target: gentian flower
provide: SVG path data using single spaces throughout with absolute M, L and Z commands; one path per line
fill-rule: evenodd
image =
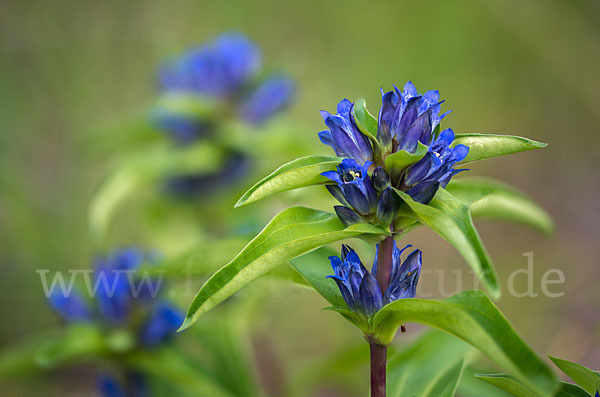
M 329 257 L 334 273 L 333 275 L 327 276 L 335 281 L 343 298 L 351 310 L 362 315 L 371 316 L 388 303 L 401 299 L 414 297 L 422 264 L 420 250 L 414 250 L 402 263 L 401 258 L 402 252 L 411 246 L 408 245 L 400 251 L 394 242 L 393 260 L 389 286 L 383 293 L 376 279 L 377 275 L 377 260 L 378 254 L 377 252 L 371 273 L 367 270 L 354 250 L 346 245 L 342 245 L 341 257 L 333 256 Z M 379 245 L 376 246 L 378 253 Z
M 184 318 L 182 313 L 168 302 L 157 297 L 160 284 L 155 280 L 143 278 L 136 282 L 132 274 L 127 274 L 138 270 L 143 262 L 151 258 L 152 254 L 133 248 L 129 248 L 116 251 L 110 255 L 97 261 L 94 268 L 94 299 L 88 303 L 75 291 L 65 294 L 59 290 L 54 290 L 49 299 L 49 303 L 58 314 L 67 322 L 96 321 L 107 327 L 129 327 L 138 338 L 138 345 L 148 348 L 156 346 L 171 339 L 176 333 Z
M 461 161 L 468 155 L 469 147 L 460 144 L 450 149 L 450 145 L 454 139 L 454 132 L 450 129 L 445 129 L 440 134 L 431 145 L 423 158 L 409 167 L 404 175 L 403 186 L 410 187 L 406 192 L 416 201 L 427 203 L 432 199 L 439 187 L 446 187 L 452 176 L 464 170 L 451 168 L 458 162 Z
M 344 224 L 349 225 L 360 222 L 364 219 L 368 222 L 390 222 L 398 209 L 398 201 L 389 185 L 389 175 L 380 167 L 374 169 L 375 185 L 367 173 L 372 163 L 368 161 L 361 165 L 352 159 L 343 159 L 335 171 L 328 171 L 321 174 L 338 185 L 326 185 L 327 190 L 343 205 L 334 207 L 337 215 Z
M 350 208 L 358 214 L 365 216 L 374 213 L 377 207 L 377 202 L 378 198 L 377 193 L 367 173 L 369 168 L 372 163 L 368 161 L 361 165 L 352 159 L 345 159 L 337 167 L 337 171 L 328 171 L 321 174 L 337 184 L 338 185 L 327 185 L 327 189 L 348 209 Z
M 148 389 L 146 379 L 141 374 L 133 372 L 128 372 L 122 381 L 109 374 L 105 374 L 100 377 L 97 383 L 97 387 L 100 393 L 104 397 L 145 397 L 150 395 Z
M 295 90 L 295 86 L 292 80 L 283 76 L 270 77 L 265 81 L 253 92 L 246 98 L 241 106 L 241 115 L 244 120 L 252 125 L 258 125 L 264 122 L 276 113 L 287 106 L 290 102 Z
M 350 158 L 360 163 L 373 160 L 373 153 L 371 144 L 368 139 L 358 128 L 352 114 L 354 104 L 345 98 L 337 105 L 337 115 L 333 115 L 326 111 L 321 111 L 321 114 L 329 130 L 323 131 L 319 133 L 320 140 L 325 144 L 331 146 L 334 150 L 337 156 Z
M 404 150 L 413 153 L 417 150 L 417 141 L 429 146 L 433 132 L 438 124 L 449 112 L 439 115 L 441 102 L 438 91 L 428 91 L 422 96 L 418 94 L 416 89 L 412 82 L 407 82 L 402 92 L 396 87 L 391 91 L 384 93 L 382 89 L 382 106 L 379 113 L 378 138 L 382 140 L 382 144 L 387 146 L 388 142 L 392 144 L 392 152 Z
M 51 306 L 62 318 L 65 322 L 86 322 L 92 319 L 91 311 L 87 303 L 80 294 L 76 291 L 71 290 L 68 294 L 65 293 L 61 290 L 55 288 L 48 299 Z
M 400 205 L 399 199 L 394 189 L 403 191 L 410 195 L 413 200 L 426 204 L 433 198 L 439 187 L 445 187 L 453 176 L 462 170 L 452 169 L 455 164 L 465 159 L 468 153 L 468 147 L 464 145 L 450 147 L 454 139 L 454 134 L 450 128 L 436 134 L 439 123 L 449 112 L 440 115 L 441 103 L 438 91 L 427 91 L 424 95 L 419 95 L 414 85 L 409 81 L 402 91 L 394 86 L 394 90 L 387 92 L 382 91 L 382 105 L 379 113 L 377 133 L 378 148 L 375 152 L 369 140 L 359 129 L 353 115 L 353 104 L 344 98 L 338 105 L 338 115 L 332 115 L 326 112 L 321 112 L 329 130 L 318 133 L 320 140 L 334 149 L 336 155 L 347 158 L 341 161 L 352 160 L 361 164 L 375 165 L 370 184 L 376 191 L 376 199 L 366 194 L 367 188 L 361 190 L 354 187 L 342 187 L 351 182 L 359 186 L 367 172 L 360 172 L 361 177 L 356 182 L 342 177 L 343 170 L 333 171 L 322 173 L 339 186 L 326 185 L 332 195 L 342 203 L 342 207 L 335 207 L 338 217 L 347 225 L 362 221 L 378 224 L 389 224 L 393 222 Z M 387 165 L 393 169 L 386 169 L 386 157 L 399 151 L 404 151 L 412 154 L 416 153 L 420 143 L 428 148 L 425 156 L 415 163 L 396 170 L 395 165 Z M 344 189 L 355 193 L 351 202 Z M 371 204 L 377 200 L 376 217 L 372 216 L 374 209 Z
M 158 77 L 160 92 L 167 94 L 180 93 L 212 100 L 223 105 L 220 112 L 224 115 L 234 115 L 251 125 L 259 125 L 267 120 L 290 103 L 294 93 L 294 85 L 291 79 L 284 76 L 273 76 L 261 81 L 255 81 L 260 68 L 261 58 L 258 46 L 239 33 L 228 33 L 220 36 L 207 44 L 188 51 L 166 64 L 160 69 Z M 214 129 L 214 124 L 205 118 L 191 118 L 177 114 L 170 114 L 163 109 L 158 112 L 157 118 L 159 126 L 169 132 L 178 143 L 188 143 L 205 135 Z M 173 121 L 179 117 L 184 121 Z
M 174 336 L 177 330 L 183 322 L 184 318 L 180 311 L 161 301 L 153 310 L 146 322 L 141 328 L 139 336 L 140 343 L 145 346 L 151 347 L 156 346 L 168 340 Z
M 228 33 L 220 36 L 206 45 L 190 50 L 183 55 L 166 64 L 159 72 L 159 85 L 162 92 L 183 92 L 199 94 L 211 97 L 225 97 L 233 95 L 254 76 L 260 67 L 261 57 L 258 47 L 244 36 L 238 33 Z

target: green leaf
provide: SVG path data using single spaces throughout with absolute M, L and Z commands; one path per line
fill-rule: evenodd
M 403 350 L 390 359 L 387 365 L 387 394 L 391 397 L 417 396 L 422 397 L 453 397 L 460 380 L 465 364 L 475 357 L 475 349 L 458 339 L 442 332 L 435 330 L 429 330 L 423 334 L 407 348 Z
M 196 94 L 180 93 L 171 93 L 163 95 L 159 98 L 156 104 L 156 111 L 163 112 L 190 117 L 202 118 L 204 120 L 214 118 L 217 105 L 217 102 L 206 97 L 203 97 Z
M 532 392 L 515 379 L 509 375 L 503 374 L 488 374 L 484 375 L 480 374 L 477 374 L 476 377 L 505 391 L 516 397 L 541 397 Z
M 109 350 L 105 342 L 101 331 L 96 327 L 86 324 L 74 324 L 64 329 L 59 337 L 46 341 L 34 355 L 34 361 L 40 367 L 45 369 L 54 368 L 69 362 L 101 356 L 107 354 Z
M 471 178 L 460 178 L 452 180 L 445 189 L 468 205 L 472 216 L 478 218 L 504 220 L 520 223 L 534 228 L 544 233 L 549 234 L 553 232 L 554 226 L 552 219 L 549 214 L 529 197 L 508 185 L 493 179 L 475 177 Z
M 227 392 L 217 383 L 213 380 L 206 370 L 184 357 L 180 352 L 168 347 L 164 347 L 160 349 L 148 351 L 138 351 L 125 357 L 124 360 L 130 368 L 132 368 L 153 378 L 160 379 L 177 388 L 181 391 L 196 395 L 221 397 L 232 396 Z
M 418 147 L 415 153 L 411 153 L 403 150 L 398 151 L 389 155 L 385 159 L 385 164 L 386 168 L 390 173 L 392 179 L 396 179 L 400 177 L 401 173 L 410 165 L 415 163 L 423 158 L 428 151 L 428 147 L 420 142 L 418 142 Z
M 236 208 L 250 203 L 271 195 L 277 193 L 312 185 L 325 183 L 330 180 L 320 175 L 323 172 L 335 169 L 342 159 L 338 157 L 328 156 L 308 156 L 294 160 L 279 167 L 272 173 L 257 183 L 246 192 L 238 201 L 235 205 Z
M 535 149 L 547 147 L 546 143 L 539 142 L 526 138 L 516 136 L 506 135 L 472 133 L 456 134 L 451 146 L 454 147 L 460 143 L 469 147 L 469 151 L 467 156 L 460 164 L 465 164 L 489 158 Z
M 181 331 L 193 324 L 201 314 L 206 312 L 256 279 L 277 266 L 303 254 L 326 244 L 348 238 L 360 236 L 364 234 L 385 235 L 385 231 L 372 225 L 363 223 L 345 227 L 334 214 L 303 207 L 291 207 L 276 215 L 266 227 L 230 262 L 214 274 L 200 289 L 188 310 L 187 318 L 181 328 Z
M 330 256 L 339 256 L 339 253 L 328 247 L 322 247 L 322 248 L 298 257 L 290 261 L 291 264 L 309 285 L 313 288 L 334 307 L 347 307 L 336 284 L 332 279 L 328 279 L 327 276 L 332 274 L 332 270 L 328 258 Z
M 459 252 L 481 280 L 492 296 L 497 299 L 500 295 L 500 289 L 492 263 L 474 226 L 467 206 L 444 189 L 440 188 L 431 202 L 427 205 L 416 202 L 407 194 L 401 191 L 395 190 L 410 209 L 409 213 L 404 212 L 400 214 L 413 217 L 433 230 L 449 243 Z
M 588 392 L 593 395 L 600 389 L 600 373 L 592 370 L 576 363 L 550 356 L 550 358 L 557 367 L 558 367 L 574 381 Z
M 355 122 L 361 131 L 368 137 L 377 145 L 379 144 L 377 140 L 378 120 L 368 110 L 366 106 L 366 101 L 362 99 L 356 102 L 353 109 Z
M 596 394 L 595 393 L 591 395 L 587 393 L 584 389 L 576 385 L 564 382 L 560 382 L 560 386 L 557 392 L 554 397 L 590 397 Z
M 93 198 L 89 210 L 88 216 L 92 235 L 99 240 L 104 236 L 112 219 L 121 205 L 131 196 L 148 187 L 157 189 L 163 181 L 170 176 L 192 172 L 201 174 L 217 171 L 222 163 L 221 153 L 215 146 L 202 143 L 183 148 L 176 148 L 171 146 L 159 145 L 152 148 L 146 148 L 144 152 L 130 155 L 117 166 L 102 184 Z
M 493 361 L 513 374 L 527 387 L 535 392 L 545 396 L 551 395 L 556 385 L 553 373 L 522 339 L 492 302 L 481 290 L 471 290 L 441 301 L 410 298 L 397 300 L 385 306 L 374 315 L 373 324 L 376 338 L 383 344 L 389 344 L 393 339 L 400 325 L 409 322 L 415 322 L 434 327 L 460 338 L 475 347 Z
M 546 395 L 533 393 L 515 378 L 510 375 L 504 374 L 476 374 L 477 378 L 486 382 L 517 397 L 546 397 Z M 559 382 L 558 388 L 554 397 L 590 397 L 590 394 L 578 386 L 564 382 Z

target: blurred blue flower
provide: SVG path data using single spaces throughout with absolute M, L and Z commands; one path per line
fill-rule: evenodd
M 98 379 L 97 388 L 103 397 L 145 397 L 150 395 L 148 391 L 147 383 L 145 379 L 141 374 L 129 372 L 124 377 L 123 382 L 108 374 L 104 374 Z
M 352 311 L 368 316 L 372 315 L 385 305 L 395 300 L 414 297 L 421 268 L 421 250 L 414 250 L 402 263 L 400 254 L 410 246 L 410 244 L 400 251 L 394 242 L 393 261 L 389 286 L 383 294 L 376 279 L 377 275 L 377 252 L 371 273 L 367 270 L 354 250 L 346 245 L 342 245 L 341 257 L 333 256 L 329 257 L 334 274 L 326 277 L 334 279 L 344 300 Z
M 108 327 L 130 327 L 138 338 L 138 344 L 145 347 L 153 347 L 167 341 L 175 335 L 184 318 L 179 309 L 159 298 L 161 282 L 144 274 L 139 279 L 136 272 L 141 264 L 155 256 L 153 252 L 147 253 L 135 248 L 128 248 L 115 251 L 109 255 L 96 261 L 93 273 L 94 279 L 91 293 L 94 299 L 89 304 L 84 301 L 80 294 L 73 290 L 66 293 L 61 289 L 54 289 L 48 299 L 51 306 L 64 320 L 70 322 L 97 321 Z
M 182 91 L 215 97 L 224 97 L 233 95 L 254 76 L 260 67 L 261 57 L 258 47 L 243 35 L 238 33 L 228 33 L 220 36 L 203 46 L 190 50 L 163 66 L 159 72 L 159 88 L 164 92 Z
M 141 344 L 148 347 L 154 347 L 168 340 L 174 336 L 184 320 L 184 316 L 181 311 L 161 301 L 153 310 L 146 321 L 142 326 L 140 331 L 139 338 Z
M 267 79 L 246 98 L 241 106 L 241 115 L 244 120 L 250 124 L 255 125 L 261 124 L 273 115 L 287 106 L 291 101 L 296 87 L 290 78 L 282 76 L 275 76 Z
M 428 151 L 423 158 L 411 166 L 406 170 L 402 184 L 408 188 L 407 193 L 416 201 L 424 203 L 428 203 L 433 197 L 440 186 L 445 187 L 454 175 L 465 170 L 452 168 L 456 163 L 466 158 L 469 150 L 467 146 L 459 144 L 451 149 L 450 145 L 454 139 L 454 132 L 450 129 L 443 130 L 429 147 Z
M 92 314 L 90 309 L 87 303 L 77 291 L 72 290 L 68 293 L 58 289 L 54 289 L 48 299 L 51 306 L 66 322 L 85 322 L 91 320 Z
M 233 184 L 233 182 L 242 178 L 252 170 L 253 163 L 250 157 L 242 153 L 235 151 L 230 151 L 225 159 L 223 168 L 215 172 L 206 174 L 183 174 L 174 176 L 167 179 L 164 185 L 165 190 L 173 196 L 185 199 L 196 197 L 206 197 Z
M 333 115 L 326 111 L 321 111 L 321 114 L 329 130 L 322 131 L 318 134 L 321 142 L 333 148 L 337 156 L 350 158 L 362 163 L 373 160 L 373 154 L 371 144 L 366 136 L 359 130 L 354 119 L 352 111 L 354 104 L 347 99 L 343 99 L 337 106 L 337 115 Z
M 189 144 L 207 135 L 214 126 L 211 122 L 188 116 L 178 115 L 163 111 L 159 111 L 155 117 L 155 120 L 159 128 L 167 132 L 175 143 L 183 145 Z

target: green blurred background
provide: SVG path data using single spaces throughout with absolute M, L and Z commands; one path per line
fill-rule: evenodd
M 569 359 L 596 369 L 600 368 L 600 270 L 599 255 L 600 133 L 600 3 L 596 1 L 388 1 L 384 2 L 328 1 L 283 2 L 279 1 L 3 1 L 0 7 L 0 346 L 11 346 L 29 334 L 59 324 L 47 307 L 36 269 L 56 270 L 87 267 L 93 252 L 86 219 L 88 206 L 111 158 L 118 154 L 124 126 L 144 114 L 155 97 L 155 71 L 162 60 L 223 31 L 239 30 L 262 46 L 267 69 L 286 71 L 298 81 L 298 98 L 286 116 L 288 139 L 306 143 L 316 153 L 330 154 L 328 148 L 318 142 L 316 133 L 324 128 L 318 109 L 333 110 L 340 98 L 366 98 L 373 114 L 379 109 L 379 88 L 412 80 L 420 91 L 438 89 L 452 113 L 443 123 L 455 131 L 515 134 L 550 143 L 546 149 L 473 164 L 469 174 L 491 176 L 510 183 L 529 193 L 555 217 L 557 233 L 549 238 L 517 226 L 481 221 L 477 225 L 499 272 L 504 294 L 498 305 L 537 352 Z M 266 368 L 276 362 L 279 380 L 261 378 L 274 395 L 309 362 L 323 361 L 329 352 L 360 340 L 360 335 L 335 314 L 319 311 L 326 303 L 311 292 L 282 286 L 263 293 L 271 295 L 248 331 L 254 334 L 255 349 L 269 352 Z M 424 229 L 407 238 L 424 251 L 424 269 L 461 269 L 464 273 L 463 288 L 473 288 L 468 268 L 450 246 Z M 526 252 L 534 252 L 534 288 L 538 298 L 515 298 L 507 293 L 506 282 L 511 272 L 527 266 Z M 265 221 L 287 202 L 296 201 L 325 208 L 333 202 L 314 189 L 315 198 L 288 194 L 272 199 L 270 209 L 259 217 Z M 558 299 L 541 295 L 540 280 L 547 269 L 563 270 L 566 284 L 550 288 L 566 293 Z M 440 294 L 435 274 L 422 276 L 423 289 Z M 261 170 L 271 170 L 281 162 L 281 155 L 262 159 Z M 324 396 L 337 387 L 334 378 L 317 388 Z M 516 278 L 519 292 L 527 288 L 525 277 Z M 266 361 L 262 352 L 256 360 L 258 374 Z M 453 292 L 457 281 L 449 278 L 444 287 Z M 58 380 L 58 385 L 70 391 L 68 378 Z M 290 153 L 288 159 L 310 153 Z

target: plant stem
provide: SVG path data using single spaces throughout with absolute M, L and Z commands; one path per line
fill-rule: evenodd
M 374 342 L 370 342 L 370 356 L 371 378 L 371 397 L 386 397 L 386 371 L 387 351 L 387 347 L 378 344 Z
M 383 295 L 389 285 L 392 265 L 394 246 L 394 238 L 391 236 L 387 236 L 379 245 L 378 255 L 377 274 L 377 281 Z
M 387 347 L 378 344 L 374 341 L 370 341 L 370 356 L 371 378 L 371 397 L 386 397 L 386 374 L 387 352 Z M 382 292 L 384 294 L 390 282 L 390 278 L 393 259 L 394 245 L 394 237 L 388 236 L 379 244 L 377 270 L 377 281 Z

